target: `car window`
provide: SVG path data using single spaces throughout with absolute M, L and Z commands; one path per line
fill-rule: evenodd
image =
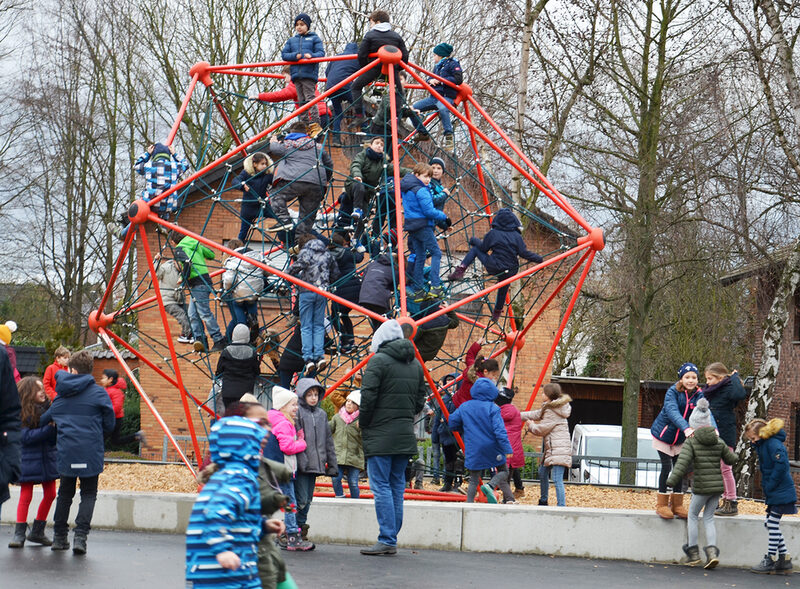
M 619 438 L 601 437 L 589 437 L 587 440 L 587 449 L 586 454 L 589 456 L 616 458 L 620 456 L 621 448 L 621 441 Z

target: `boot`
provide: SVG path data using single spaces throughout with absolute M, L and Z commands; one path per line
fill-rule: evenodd
M 703 569 L 712 569 L 716 567 L 719 563 L 719 549 L 715 546 L 711 545 L 704 548 L 707 559 Z
M 301 530 L 301 536 L 302 540 L 307 541 L 308 539 L 308 535 L 309 527 L 311 527 L 307 524 L 303 524 L 300 526 Z
M 455 464 L 453 463 L 445 463 L 444 486 L 438 490 L 441 492 L 453 492 L 453 485 L 455 477 L 452 473 L 454 472 Z
M 424 488 L 423 482 L 422 479 L 417 479 L 414 485 L 414 489 L 419 490 L 423 490 Z
M 771 556 L 768 554 L 764 556 L 761 562 L 756 565 L 750 569 L 752 572 L 760 574 L 771 574 L 775 572 L 776 563 Z
M 16 523 L 14 532 L 14 536 L 7 546 L 10 548 L 23 548 L 26 539 L 27 523 L 24 523 Z
M 673 519 L 674 515 L 669 505 L 670 495 L 665 493 L 657 493 L 657 503 L 656 512 L 661 518 L 666 519 Z
M 683 493 L 673 493 L 671 496 L 671 509 L 675 517 L 682 519 L 688 519 L 688 511 L 683 505 L 684 496 Z
M 683 544 L 682 548 L 686 556 L 681 559 L 681 564 L 685 564 L 690 566 L 694 566 L 702 562 L 700 555 L 698 545 L 690 546 Z
M 734 516 L 738 515 L 738 501 L 726 499 L 723 499 L 722 504 L 715 511 L 714 516 Z
M 82 555 L 86 554 L 87 550 L 87 538 L 86 534 L 82 533 L 76 532 L 73 538 L 73 554 L 78 555 Z
M 444 142 L 443 149 L 447 151 L 454 151 L 455 148 L 454 143 L 454 138 L 453 134 L 445 134 L 444 137 Z
M 47 546 L 52 546 L 52 540 L 45 535 L 46 520 L 35 520 L 27 537 L 27 541 Z
M 285 533 L 278 535 L 276 538 L 276 544 L 280 549 L 285 550 L 287 549 L 288 545 L 288 539 L 286 533 Z
M 774 572 L 782 574 L 791 574 L 793 570 L 793 566 L 791 558 L 788 554 L 779 554 L 777 562 L 775 563 Z
M 51 547 L 51 551 L 59 551 L 68 550 L 70 547 L 70 542 L 69 544 L 67 533 L 59 534 L 57 531 L 54 535 Z
M 464 276 L 466 271 L 466 267 L 459 265 L 450 275 L 448 278 L 449 281 L 457 281 L 462 280 Z
M 306 540 L 303 540 L 300 533 L 295 532 L 293 533 L 288 533 L 287 536 L 288 539 L 287 550 L 292 551 L 309 551 L 314 550 L 315 546 L 314 544 Z

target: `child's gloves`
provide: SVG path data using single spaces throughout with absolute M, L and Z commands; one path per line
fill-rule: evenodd
M 300 440 L 304 440 L 305 436 L 304 435 L 304 430 L 302 429 L 298 429 L 297 432 L 297 439 Z
M 445 229 L 449 229 L 452 225 L 452 220 L 448 217 L 447 216 L 444 222 L 445 226 Z

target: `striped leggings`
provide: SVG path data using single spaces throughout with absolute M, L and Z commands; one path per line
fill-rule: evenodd
M 768 553 L 771 557 L 777 554 L 786 554 L 787 550 L 784 539 L 779 527 L 782 514 L 773 511 L 769 511 L 766 516 L 765 525 L 768 531 L 769 544 Z

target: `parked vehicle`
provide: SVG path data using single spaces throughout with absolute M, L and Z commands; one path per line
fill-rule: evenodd
M 621 457 L 621 443 L 622 427 L 615 425 L 591 425 L 577 424 L 572 435 L 572 467 L 569 472 L 569 481 L 597 484 L 612 485 L 619 485 Z M 648 428 L 638 428 L 637 433 L 638 440 L 635 485 L 643 487 L 657 488 L 660 463 L 657 452 L 652 445 L 652 436 Z

